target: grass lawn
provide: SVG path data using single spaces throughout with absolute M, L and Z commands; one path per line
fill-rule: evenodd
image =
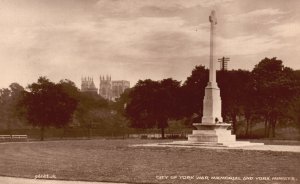
M 300 181 L 300 154 L 296 153 L 261 151 L 197 149 L 191 148 L 169 148 L 127 147 L 131 144 L 137 144 L 149 142 L 156 142 L 159 140 L 107 140 L 99 139 L 97 140 L 72 140 L 18 143 L 0 144 L 0 175 L 34 178 L 37 174 L 44 174 L 55 175 L 57 179 L 78 180 L 105 181 L 139 183 L 205 183 L 205 181 L 187 180 L 171 179 L 161 180 L 156 176 L 218 176 L 244 177 L 248 176 L 257 177 L 296 177 Z M 215 181 L 211 180 L 207 183 L 237 183 L 230 181 Z M 265 182 L 263 181 L 249 181 L 244 183 L 275 183 L 274 181 Z M 276 183 L 287 183 L 286 181 L 280 181 Z

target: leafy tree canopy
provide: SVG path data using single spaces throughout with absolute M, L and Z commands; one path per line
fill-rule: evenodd
M 26 110 L 26 117 L 29 123 L 35 126 L 41 127 L 42 132 L 41 136 L 41 140 L 43 140 L 43 134 L 44 128 L 52 126 L 57 127 L 62 127 L 69 123 L 75 110 L 77 106 L 77 100 L 69 95 L 66 91 L 67 88 L 71 88 L 72 86 L 68 86 L 69 84 L 65 82 L 61 82 L 57 84 L 53 83 L 48 79 L 44 77 L 40 77 L 37 82 L 32 84 L 28 86 L 28 91 L 25 92 L 22 102 Z
M 151 128 L 156 127 L 162 129 L 162 136 L 164 139 L 164 130 L 168 125 L 168 120 L 170 119 L 177 118 L 178 114 L 177 97 L 178 91 L 180 87 L 180 82 L 179 82 L 170 78 L 159 81 L 153 81 L 149 79 L 142 81 L 140 80 L 130 92 L 129 95 L 129 100 L 125 110 L 127 116 L 130 120 L 132 127 L 139 128 Z

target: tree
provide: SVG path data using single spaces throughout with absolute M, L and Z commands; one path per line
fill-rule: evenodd
M 190 119 L 194 118 L 196 119 L 190 121 L 201 121 L 201 119 L 203 111 L 203 101 L 205 93 L 205 87 L 207 86 L 209 75 L 208 76 L 209 72 L 204 66 L 196 66 L 193 70 L 191 76 L 187 78 L 180 90 L 179 95 L 179 104 L 181 104 L 177 107 L 180 108 L 181 116 Z
M 179 116 L 178 103 L 178 94 L 180 87 L 180 82 L 169 78 L 161 81 L 160 82 L 159 90 L 157 92 L 157 96 L 156 100 L 160 103 L 156 104 L 159 106 L 154 111 L 156 115 L 157 121 L 157 127 L 161 129 L 162 138 L 164 139 L 164 129 L 168 127 L 168 121 L 172 119 L 177 119 L 181 116 Z
M 78 88 L 76 86 L 74 82 L 67 79 L 63 79 L 65 80 L 60 80 L 60 82 L 56 85 L 59 85 L 66 94 L 74 99 L 75 99 L 79 100 L 80 96 L 80 92 Z
M 246 122 L 246 123 L 245 137 L 251 137 L 252 135 L 252 128 L 253 124 L 255 121 L 260 119 L 259 113 L 259 103 L 256 99 L 255 94 L 256 96 L 253 79 L 250 72 L 250 78 L 248 82 L 247 80 L 246 88 L 244 92 L 243 104 L 242 103 L 243 109 L 243 114 L 245 118 Z
M 117 100 L 111 104 L 112 109 L 113 109 L 118 113 L 121 115 L 125 116 L 125 109 L 127 105 L 127 104 L 129 101 L 129 96 L 131 89 L 132 88 L 129 88 L 127 89 L 121 94 L 119 98 L 115 99 Z
M 77 109 L 80 98 L 80 91 L 76 86 L 74 82 L 67 79 L 63 79 L 65 80 L 60 80 L 58 84 L 56 85 L 58 85 L 62 88 L 63 92 L 64 92 L 70 97 L 76 100 L 76 109 Z M 62 127 L 63 129 L 63 133 L 61 137 L 61 138 L 65 136 L 67 129 L 69 124 L 67 122 L 65 125 L 64 123 Z M 72 117 L 70 118 L 70 122 L 72 122 L 74 118 L 74 113 L 72 113 Z
M 237 130 L 237 117 L 240 116 L 245 115 L 247 120 L 248 125 L 250 118 L 250 112 L 248 108 L 247 110 L 247 105 L 251 104 L 246 104 L 251 97 L 250 94 L 252 90 L 251 87 L 251 74 L 249 71 L 241 70 L 236 70 L 226 71 L 222 70 L 217 73 L 217 78 L 218 86 L 220 87 L 222 103 L 222 115 L 225 121 L 232 121 L 232 125 L 233 133 L 236 134 Z
M 168 120 L 173 119 L 178 117 L 177 98 L 178 91 L 181 83 L 170 78 L 159 81 L 153 81 L 149 79 L 142 81 L 140 80 L 129 93 L 129 101 L 126 107 L 125 112 L 131 123 L 131 126 L 137 128 L 151 128 L 156 127 L 161 129 L 162 138 L 164 138 L 164 131 L 168 126 Z
M 299 129 L 300 131 L 300 96 L 298 96 L 296 100 L 291 103 L 288 110 L 289 116 L 294 122 Z
M 260 63 L 256 65 L 252 72 L 252 78 L 253 76 L 255 90 L 256 90 L 254 98 L 259 104 L 260 109 L 260 113 L 264 116 L 265 120 L 265 137 L 275 137 L 275 129 L 279 119 L 281 117 L 285 114 L 286 108 L 291 101 L 296 96 L 298 87 L 297 86 L 297 82 L 293 70 L 283 65 L 281 60 L 279 60 L 274 57 L 270 59 L 268 58 L 263 59 Z
M 300 132 L 300 70 L 295 70 L 294 73 L 296 78 L 298 89 L 299 89 L 296 96 L 297 96 L 295 100 L 292 101 L 288 109 L 288 116 L 292 119 L 296 126 L 299 130 Z
M 81 126 L 86 128 L 87 130 L 87 135 L 90 139 L 91 135 L 91 129 L 93 125 L 94 122 L 101 121 L 102 117 L 105 115 L 104 111 L 105 107 L 107 110 L 108 106 L 108 102 L 100 96 L 96 94 L 81 92 L 79 98 L 79 104 L 75 114 L 76 114 L 76 117 L 79 121 Z
M 11 110 L 10 112 L 11 106 L 11 96 L 10 98 L 11 93 L 9 89 L 7 88 L 2 88 L 4 89 L 0 89 L 0 115 L 1 122 L 5 122 L 6 126 L 6 127 L 10 132 L 10 124 Z
M 11 132 L 12 125 L 16 125 L 16 122 L 21 121 L 21 112 L 20 114 L 21 109 L 19 106 L 18 102 L 21 97 L 24 90 L 22 86 L 17 83 L 13 83 L 8 87 L 10 88 L 6 88 L 0 89 L 0 119 L 4 122 L 6 122 L 6 127 L 9 132 Z M 11 123 L 14 122 L 14 124 Z
M 44 140 L 44 129 L 51 126 L 56 127 L 63 127 L 71 121 L 72 115 L 75 110 L 77 106 L 77 100 L 69 95 L 65 92 L 63 87 L 63 83 L 56 84 L 52 82 L 48 79 L 44 77 L 40 77 L 37 82 L 32 84 L 27 87 L 29 91 L 25 91 L 22 101 L 22 103 L 26 110 L 25 114 L 28 121 L 30 123 L 34 126 L 40 127 L 41 131 L 41 140 Z

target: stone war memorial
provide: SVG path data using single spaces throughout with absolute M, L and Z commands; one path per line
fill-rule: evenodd
M 218 87 L 216 80 L 216 62 L 214 59 L 215 33 L 217 22 L 216 14 L 214 9 L 209 17 L 210 27 L 210 49 L 209 72 L 209 81 L 205 89 L 205 95 L 203 103 L 203 112 L 202 123 L 196 123 L 192 124 L 197 128 L 197 130 L 193 130 L 193 134 L 188 136 L 188 143 L 212 144 L 226 146 L 230 147 L 235 146 L 257 145 L 257 143 L 251 143 L 244 141 L 236 141 L 236 136 L 231 134 L 231 130 L 227 130 L 231 125 L 227 123 L 224 123 L 221 114 L 222 101 L 220 95 L 220 90 Z M 260 142 L 258 145 L 262 145 Z
M 202 123 L 194 123 L 193 126 L 197 128 L 197 130 L 193 130 L 192 134 L 188 136 L 188 141 L 176 141 L 169 143 L 160 143 L 157 145 L 180 146 L 203 146 L 226 147 L 235 147 L 250 146 L 254 146 L 265 145 L 262 143 L 251 143 L 248 141 L 237 141 L 236 136 L 231 134 L 230 128 L 231 124 L 224 122 L 221 114 L 222 110 L 222 102 L 220 94 L 220 90 L 216 81 L 216 62 L 214 58 L 215 52 L 214 48 L 215 44 L 216 27 L 217 23 L 216 13 L 213 9 L 209 17 L 210 27 L 210 46 L 209 69 L 209 81 L 205 89 L 205 94 L 203 102 L 203 112 Z

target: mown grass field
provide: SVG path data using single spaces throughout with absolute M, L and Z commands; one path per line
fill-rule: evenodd
M 39 174 L 44 174 L 55 175 L 57 179 L 76 180 L 105 181 L 139 183 L 206 183 L 206 181 L 184 180 L 175 179 L 173 180 L 168 179 L 162 180 L 158 179 L 157 176 L 220 176 L 243 177 L 249 176 L 256 177 L 273 177 L 296 177 L 300 179 L 300 153 L 277 152 L 263 151 L 223 150 L 184 148 L 160 148 L 138 147 L 127 147 L 131 144 L 137 144 L 149 142 L 156 142 L 159 140 L 109 140 L 99 139 L 97 140 L 75 140 L 15 143 L 0 143 L 0 175 L 33 178 Z M 209 180 L 207 183 L 238 183 L 235 181 L 215 181 Z M 243 182 L 244 183 L 273 183 L 275 182 L 253 181 Z M 279 181 L 278 183 L 288 183 L 285 181 Z

